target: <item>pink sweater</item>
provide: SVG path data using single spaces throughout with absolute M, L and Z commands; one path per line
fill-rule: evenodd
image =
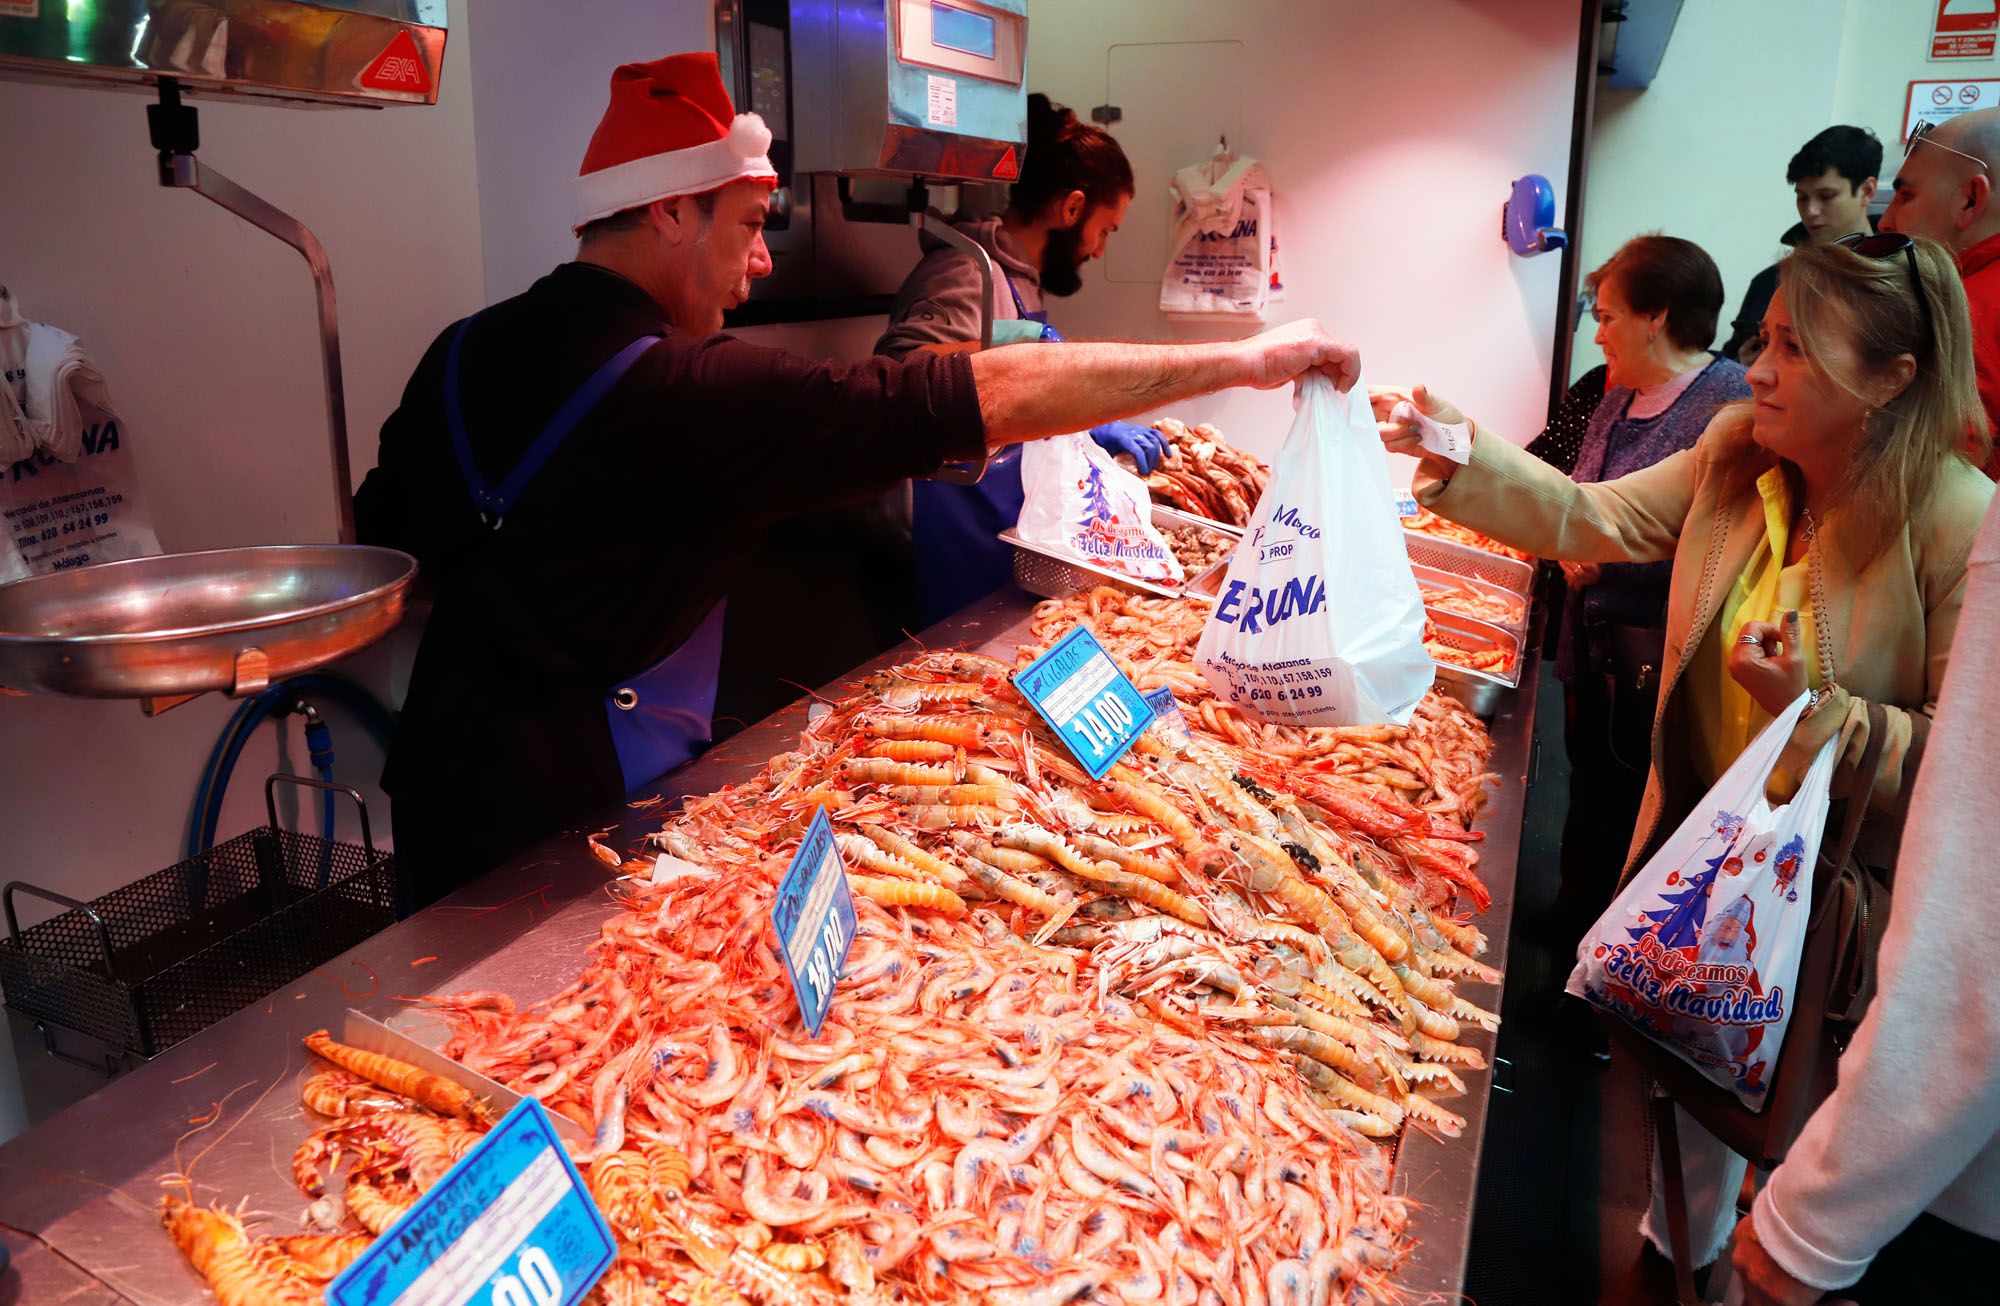
M 2000 860 L 1993 830 L 1995 723 L 2000 721 L 2000 507 L 1989 510 L 1972 552 L 1967 589 L 1941 697 L 1914 791 L 1896 870 L 1893 908 L 1880 953 L 1880 988 L 1840 1067 L 1839 1087 L 1817 1112 L 1755 1203 L 1753 1218 L 1759 1239 L 1782 1266 L 1806 1284 L 1832 1290 L 1858 1281 L 1877 1252 L 1923 1211 L 1988 1238 L 2000 1238 L 2000 935 Z

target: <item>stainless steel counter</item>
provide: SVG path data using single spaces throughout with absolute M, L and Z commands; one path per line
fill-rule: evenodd
M 288 1228 L 305 1206 L 291 1179 L 290 1154 L 310 1128 L 295 1089 L 308 1059 L 299 1040 L 317 1028 L 337 1028 L 350 1005 L 436 1045 L 442 1031 L 406 1001 L 427 992 L 499 987 L 525 1002 L 559 990 L 577 973 L 583 948 L 614 908 L 603 889 L 611 875 L 581 837 L 595 829 L 612 848 L 633 849 L 660 821 L 652 804 L 607 812 L 601 824 L 570 831 L 178 1047 L 0 1148 L 0 1236 L 14 1253 L 15 1269 L 0 1279 L 0 1306 L 41 1301 L 173 1303 L 209 1301 L 204 1287 L 159 1227 L 157 1207 L 165 1175 L 186 1174 L 198 1199 L 238 1203 Z M 1414 1227 L 1421 1244 L 1404 1278 L 1418 1292 L 1456 1293 L 1463 1275 L 1490 1072 L 1465 1076 L 1471 1094 L 1453 1107 L 1468 1118 L 1466 1138 L 1444 1141 L 1413 1135 L 1402 1145 L 1399 1167 L 1422 1210 Z M 1481 873 L 1495 896 L 1488 922 L 1493 964 L 1503 967 L 1534 710 L 1535 667 L 1530 665 L 1493 724 L 1497 748 L 1491 765 L 1506 781 L 1484 814 Z M 803 701 L 767 719 L 666 778 L 658 791 L 667 801 L 742 781 L 790 744 L 807 720 Z M 1009 589 L 924 633 L 923 645 L 982 647 L 1007 655 L 1023 638 L 1032 598 Z M 910 654 L 907 646 L 855 671 L 855 680 Z M 1469 1000 L 1497 1009 L 1499 994 L 1474 987 Z M 1494 1036 L 1472 1038 L 1490 1059 Z

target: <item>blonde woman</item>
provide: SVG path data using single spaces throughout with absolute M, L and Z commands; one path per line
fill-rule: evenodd
M 1976 394 L 1966 299 L 1952 260 L 1940 246 L 1889 233 L 1798 249 L 1780 264 L 1780 286 L 1762 323 L 1764 349 L 1747 375 L 1755 399 L 1720 411 L 1695 448 L 1613 481 L 1580 485 L 1476 425 L 1470 463 L 1461 467 L 1425 456 L 1415 493 L 1427 508 L 1542 557 L 1581 563 L 1672 561 L 1663 679 L 1644 803 L 1629 848 L 1599 850 L 1606 859 L 1623 854 L 1628 878 L 1769 720 L 1808 688 L 1814 701 L 1789 742 L 1774 787 L 1783 788 L 1830 739 L 1841 740 L 1835 796 L 1849 786 L 1868 738 L 1868 701 L 1886 708 L 1887 727 L 1861 852 L 1874 865 L 1892 864 L 1910 785 L 1931 723 L 1964 593 L 1969 549 L 1995 487 L 1965 457 L 1968 430 L 1983 460 L 1988 428 Z M 1681 1115 L 1696 1264 L 1712 1262 L 1728 1238 L 1743 1165 Z M 1383 390 L 1375 398 L 1388 448 L 1422 456 L 1412 424 L 1394 418 L 1399 394 Z M 1455 408 L 1419 387 L 1409 398 L 1437 421 L 1463 421 Z M 1666 1225 L 1657 1183 L 1645 1231 L 1664 1250 Z

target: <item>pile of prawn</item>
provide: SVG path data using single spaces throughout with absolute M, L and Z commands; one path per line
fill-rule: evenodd
M 309 1306 L 320 1301 L 325 1287 L 482 1138 L 495 1119 L 487 1103 L 457 1084 L 401 1061 L 337 1043 L 322 1030 L 305 1038 L 306 1047 L 334 1067 L 309 1076 L 300 1086 L 301 1103 L 327 1120 L 300 1145 L 292 1158 L 293 1178 L 309 1201 L 305 1233 L 253 1236 L 237 1213 L 195 1203 L 186 1177 L 175 1180 L 181 1192 L 162 1199 L 162 1221 L 170 1235 L 226 1306 Z
M 1153 423 L 1168 442 L 1156 470 L 1145 479 L 1152 500 L 1221 523 L 1245 526 L 1270 479 L 1270 469 L 1263 461 L 1229 444 L 1215 427 L 1204 423 L 1191 428 L 1176 419 L 1164 418 Z
M 1449 901 L 1449 889 L 1430 884 L 1438 858 L 1456 861 L 1462 874 L 1453 876 L 1481 911 L 1488 895 L 1472 874 L 1476 859 L 1450 847 L 1471 824 L 1497 776 L 1484 769 L 1493 744 L 1482 723 L 1458 701 L 1435 691 L 1425 696 L 1408 726 L 1305 728 L 1264 722 L 1214 697 L 1193 656 L 1210 608 L 1188 600 L 1143 597 L 1103 586 L 1037 605 L 1031 630 L 1038 645 L 1048 644 L 1078 622 L 1088 624 L 1141 690 L 1171 689 L 1193 727 L 1266 768 L 1305 766 L 1323 782 L 1383 809 L 1377 814 L 1355 807 L 1342 812 L 1351 834 L 1385 844 L 1423 887 L 1420 894 L 1434 906 Z M 1457 825 L 1457 831 L 1413 815 L 1411 811 Z
M 1464 1122 L 1445 1105 L 1484 1059 L 1459 1036 L 1498 1019 L 1457 992 L 1464 982 L 1497 983 L 1478 929 L 1447 913 L 1456 892 L 1476 904 L 1477 722 L 1437 703 L 1407 731 L 1240 738 L 1188 693 L 1188 735 L 1152 730 L 1101 782 L 1090 781 L 1010 685 L 1012 666 L 973 654 L 931 653 L 865 683 L 747 783 L 691 800 L 652 840 L 667 856 L 624 862 L 618 902 L 573 985 L 530 1008 L 490 992 L 431 999 L 455 1031 L 444 1052 L 585 1126 L 593 1140 L 578 1158 L 622 1248 L 596 1294 L 604 1302 L 984 1301 L 1003 1306 L 1093 1301 L 1393 1303 L 1395 1271 L 1411 1247 L 1408 1200 L 1392 1192 L 1391 1145 L 1405 1127 L 1455 1134 Z M 857 935 L 820 1037 L 804 1036 L 770 917 L 778 882 L 816 810 L 830 817 L 856 899 Z M 300 1174 L 319 1228 L 364 1227 L 420 1190 L 476 1122 L 445 1108 L 423 1129 L 329 1126 L 303 1149 Z M 1113 624 L 1150 611 L 1114 594 L 1091 624 L 1140 684 L 1180 677 L 1192 638 L 1173 659 Z M 1159 629 L 1199 631 L 1200 611 L 1157 610 Z M 370 1094 L 344 1078 L 320 1093 L 327 1106 Z M 1052 637 L 1065 609 L 1050 608 L 1035 635 Z M 354 1153 L 338 1193 L 340 1150 Z
M 1501 556 L 1521 561 L 1534 561 L 1533 555 L 1454 522 L 1427 509 L 1420 508 L 1415 514 L 1402 517 L 1401 522 L 1405 529 L 1432 536 Z

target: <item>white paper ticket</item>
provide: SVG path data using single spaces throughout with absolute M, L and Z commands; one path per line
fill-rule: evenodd
M 1424 414 L 1411 403 L 1406 401 L 1396 405 L 1393 415 L 1395 420 L 1409 424 L 1417 431 L 1421 447 L 1428 452 L 1463 465 L 1469 462 L 1472 444 L 1472 433 L 1469 422 L 1441 423 Z

